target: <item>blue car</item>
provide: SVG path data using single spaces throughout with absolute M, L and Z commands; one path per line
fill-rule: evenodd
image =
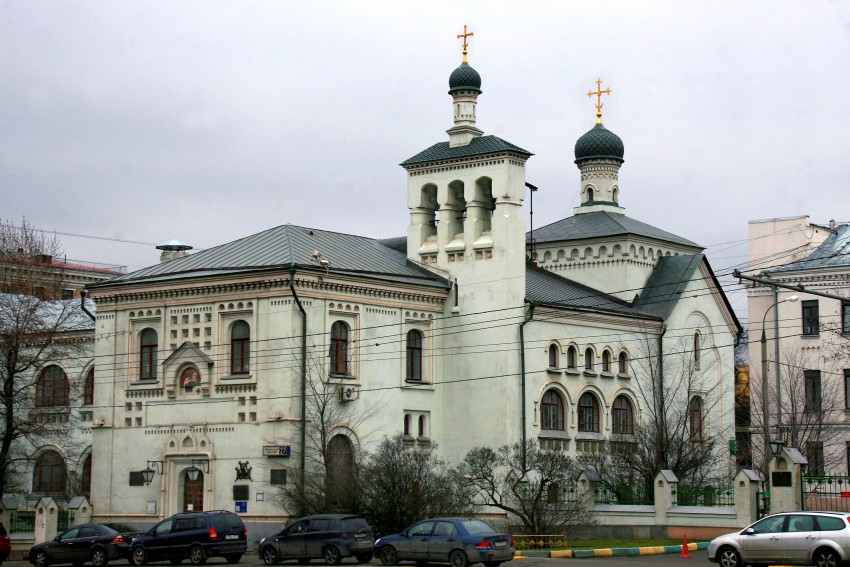
M 431 562 L 447 562 L 453 567 L 463 567 L 475 563 L 482 563 L 487 567 L 495 567 L 514 558 L 515 552 L 515 540 L 508 534 L 499 533 L 486 523 L 480 520 L 468 518 L 438 518 L 420 521 L 401 533 L 381 538 L 374 543 L 374 553 L 385 566 L 397 565 L 399 561 L 409 560 L 414 561 L 421 566 Z

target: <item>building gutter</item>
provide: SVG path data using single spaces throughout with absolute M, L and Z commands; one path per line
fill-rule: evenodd
M 87 293 L 85 289 L 80 291 L 81 300 L 80 304 L 82 311 L 94 321 L 96 321 L 96 316 L 87 309 L 85 305 L 85 300 Z
M 289 286 L 293 297 L 301 313 L 302 324 L 301 337 L 301 415 L 300 442 L 300 465 L 299 484 L 300 492 L 303 494 L 305 469 L 306 443 L 306 427 L 307 423 L 306 414 L 306 367 L 307 335 L 307 316 L 305 311 L 295 289 L 294 280 L 296 271 L 295 267 L 290 267 L 289 272 Z
M 526 423 L 527 419 L 526 412 L 526 368 L 525 355 L 524 326 L 533 319 L 534 311 L 536 304 L 530 301 L 528 314 L 525 319 L 520 325 L 519 329 L 520 339 L 521 379 L 521 415 L 522 467 L 525 471 L 527 457 L 526 453 L 527 435 L 527 430 Z

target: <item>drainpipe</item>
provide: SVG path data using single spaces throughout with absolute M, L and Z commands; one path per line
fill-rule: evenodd
M 306 439 L 306 363 L 307 335 L 306 331 L 307 321 L 307 316 L 294 287 L 295 268 L 291 267 L 289 271 L 290 278 L 289 285 L 291 292 L 301 313 L 302 322 L 301 343 L 302 348 L 301 359 L 301 416 L 300 447 L 301 449 L 300 462 L 299 489 L 303 494 L 305 469 Z
M 525 355 L 524 332 L 524 326 L 533 319 L 534 310 L 536 306 L 532 301 L 529 305 L 529 310 L 526 318 L 521 324 L 519 328 L 520 338 L 521 374 L 521 412 L 522 468 L 526 470 L 526 452 L 527 432 L 526 423 L 527 419 L 526 414 L 526 372 Z
M 87 315 L 94 321 L 96 321 L 96 317 L 86 308 L 85 303 L 85 299 L 88 292 L 82 289 L 80 292 L 81 299 L 81 303 L 80 303 L 82 311 Z

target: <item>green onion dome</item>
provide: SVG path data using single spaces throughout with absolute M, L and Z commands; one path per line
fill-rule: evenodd
M 465 60 L 460 66 L 451 73 L 449 80 L 450 89 L 449 94 L 462 90 L 473 90 L 480 94 L 481 78 L 477 71 L 468 64 Z
M 580 137 L 576 143 L 574 151 L 576 162 L 587 159 L 598 158 L 613 158 L 623 161 L 624 151 L 624 145 L 620 137 L 604 127 L 603 123 L 597 123 L 592 129 Z

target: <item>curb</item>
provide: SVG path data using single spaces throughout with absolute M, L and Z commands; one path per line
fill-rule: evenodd
M 671 546 L 635 547 L 621 548 L 586 549 L 566 550 L 536 550 L 516 551 L 515 558 L 530 557 L 561 558 L 580 558 L 648 555 L 682 553 L 682 545 L 673 545 Z M 708 542 L 688 543 L 688 551 L 706 550 L 708 546 Z

